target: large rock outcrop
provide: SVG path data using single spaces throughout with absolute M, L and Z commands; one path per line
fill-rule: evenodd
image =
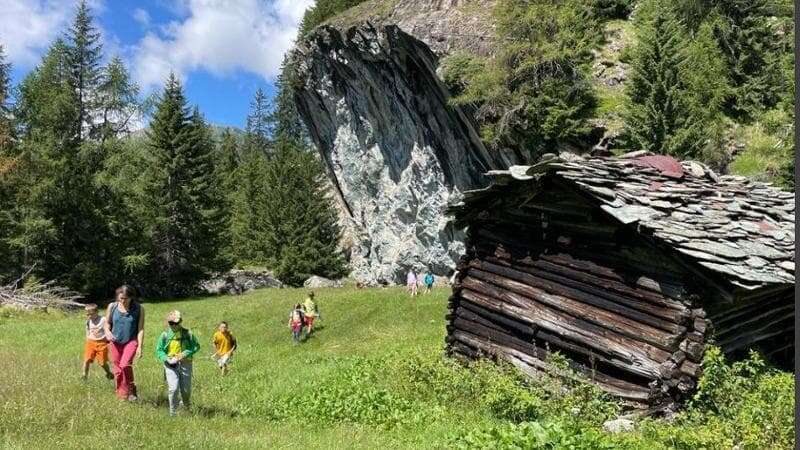
M 368 23 L 342 31 L 330 26 L 320 27 L 298 45 L 293 55 L 298 84 L 295 88 L 295 100 L 312 138 L 320 152 L 334 186 L 334 193 L 346 215 L 345 231 L 350 237 L 350 258 L 353 279 L 367 283 L 401 283 L 409 266 L 421 271 L 430 268 L 439 275 L 450 272 L 463 247 L 461 234 L 453 229 L 443 211 L 453 195 L 488 184 L 483 175 L 487 170 L 515 163 L 487 151 L 479 137 L 473 119 L 458 107 L 449 104 L 449 92 L 436 75 L 438 59 L 429 46 L 394 26 L 374 26 Z
M 326 23 L 342 30 L 366 22 L 378 25 L 395 25 L 403 31 L 425 43 L 437 56 L 441 56 L 464 50 L 472 54 L 487 55 L 493 53 L 496 48 L 494 44 L 495 36 L 492 12 L 498 0 L 369 0 L 331 19 Z

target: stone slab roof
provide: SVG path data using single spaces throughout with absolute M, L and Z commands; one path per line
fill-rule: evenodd
M 488 172 L 495 182 L 487 189 L 466 192 L 461 203 L 452 207 L 449 211 L 456 215 L 480 204 L 480 200 L 492 195 L 505 184 L 537 180 L 544 176 L 556 176 L 570 182 L 594 199 L 601 209 L 623 224 L 636 224 L 638 231 L 646 231 L 690 260 L 709 270 L 720 274 L 734 285 L 750 290 L 784 284 L 794 284 L 794 222 L 795 194 L 739 176 L 719 176 L 702 164 L 691 161 L 680 162 L 670 157 L 639 152 L 635 152 L 618 158 L 585 157 L 563 154 L 558 157 L 554 155 L 533 166 L 513 166 L 506 170 Z

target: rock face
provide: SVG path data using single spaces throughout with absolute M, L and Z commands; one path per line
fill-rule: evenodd
M 448 104 L 449 93 L 436 74 L 438 59 L 428 46 L 395 26 L 376 26 L 364 24 L 342 32 L 330 25 L 319 28 L 297 47 L 292 57 L 297 64 L 295 98 L 299 111 L 324 161 L 334 186 L 334 193 L 346 215 L 345 229 L 351 240 L 350 257 L 353 279 L 366 284 L 402 283 L 409 267 L 442 275 L 450 273 L 455 260 L 463 250 L 462 235 L 453 229 L 443 212 L 449 200 L 460 192 L 487 184 L 483 174 L 488 170 L 516 163 L 489 153 L 480 140 L 471 117 L 459 108 Z
M 340 29 L 345 29 L 366 21 L 381 25 L 397 25 L 400 29 L 425 43 L 438 57 L 461 50 L 480 55 L 488 55 L 493 53 L 495 36 L 491 15 L 497 0 L 372 0 L 363 3 L 353 9 L 331 19 L 329 24 Z
M 201 292 L 214 295 L 221 294 L 237 295 L 250 290 L 254 289 L 270 287 L 275 288 L 280 288 L 284 287 L 283 283 L 273 276 L 272 272 L 264 271 L 233 270 L 204 282 L 201 286 Z

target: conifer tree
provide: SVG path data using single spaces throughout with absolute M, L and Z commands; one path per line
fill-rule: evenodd
M 264 175 L 267 191 L 265 197 L 266 203 L 263 220 L 265 226 L 266 248 L 270 267 L 274 268 L 276 275 L 285 283 L 297 286 L 313 274 L 331 278 L 337 278 L 345 275 L 345 260 L 338 246 L 341 235 L 336 216 L 326 191 L 321 164 L 314 154 L 289 141 L 278 141 L 273 157 L 269 162 Z
M 680 24 L 669 7 L 657 3 L 652 14 L 640 28 L 631 63 L 631 72 L 626 89 L 628 99 L 626 127 L 631 143 L 635 148 L 680 156 L 693 156 L 702 144 L 700 122 L 697 117 L 693 117 L 682 74 L 686 60 L 685 37 Z
M 307 145 L 311 142 L 297 109 L 294 99 L 294 76 L 293 67 L 288 56 L 283 60 L 280 72 L 275 83 L 276 91 L 275 108 L 272 114 L 271 120 L 274 125 L 274 134 L 276 140 L 286 140 Z
M 265 154 L 269 154 L 269 149 L 275 128 L 271 112 L 271 105 L 263 90 L 258 87 L 250 106 L 250 111 L 247 117 L 246 124 L 246 138 L 245 146 L 261 152 Z
M 139 88 L 131 79 L 127 69 L 119 57 L 114 57 L 102 71 L 96 92 L 99 117 L 92 137 L 98 138 L 103 142 L 109 139 L 129 134 L 135 116 L 139 110 L 139 103 L 138 98 Z
M 207 127 L 197 111 L 190 116 L 182 87 L 175 75 L 171 73 L 157 106 L 151 126 L 147 133 L 153 166 L 151 179 L 147 188 L 148 197 L 151 203 L 153 262 L 154 281 L 160 292 L 166 295 L 184 295 L 192 292 L 197 283 L 212 272 L 224 268 L 224 264 L 218 258 L 221 239 L 220 202 L 212 168 L 212 150 Z
M 78 7 L 75 19 L 68 33 L 68 43 L 70 66 L 70 83 L 75 91 L 78 115 L 75 130 L 78 141 L 82 141 L 87 135 L 86 129 L 90 130 L 94 125 L 93 113 L 96 106 L 96 92 L 100 83 L 101 75 L 102 46 L 100 42 L 100 34 L 93 22 L 93 18 L 85 0 L 82 0 Z

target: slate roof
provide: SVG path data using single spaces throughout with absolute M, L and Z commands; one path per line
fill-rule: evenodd
M 465 220 L 464 212 L 481 204 L 480 200 L 496 194 L 504 185 L 524 181 L 534 181 L 545 175 L 557 176 L 569 181 L 595 199 L 602 210 L 624 224 L 636 224 L 640 231 L 646 231 L 684 256 L 711 271 L 721 274 L 734 285 L 750 290 L 768 286 L 794 283 L 794 222 L 795 194 L 739 176 L 719 176 L 702 164 L 691 161 L 679 162 L 671 157 L 635 152 L 618 158 L 580 157 L 572 155 L 553 156 L 533 166 L 512 166 L 508 170 L 492 171 L 486 174 L 494 178 L 492 186 L 481 190 L 466 192 L 462 203 L 451 207 L 450 212 L 463 224 Z

